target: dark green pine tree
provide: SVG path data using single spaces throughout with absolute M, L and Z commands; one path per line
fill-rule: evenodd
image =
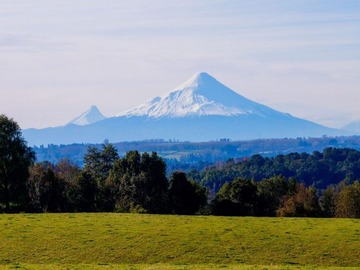
M 188 180 L 185 173 L 181 172 L 174 172 L 171 177 L 169 185 L 168 200 L 171 213 L 177 214 L 192 215 L 196 213 L 206 204 L 207 200 L 207 192 L 205 188 L 201 186 L 194 182 Z

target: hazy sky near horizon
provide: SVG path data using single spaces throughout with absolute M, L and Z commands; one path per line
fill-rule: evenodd
M 0 0 L 0 112 L 14 118 L 22 128 L 56 126 L 65 124 L 95 104 L 107 116 L 113 116 L 140 104 L 151 98 L 166 93 L 198 72 L 205 71 L 227 86 L 244 96 L 278 110 L 332 127 L 340 127 L 355 119 L 360 119 L 360 1 L 306 0 L 241 0 L 172 0 L 136 0 L 132 1 L 106 0 Z

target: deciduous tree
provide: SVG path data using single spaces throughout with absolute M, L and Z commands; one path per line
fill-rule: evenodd
M 55 175 L 54 170 L 54 166 L 48 162 L 43 162 L 34 165 L 30 171 L 30 175 L 28 181 L 28 189 L 30 200 L 30 205 L 32 210 L 38 212 L 61 212 L 65 210 L 67 204 L 66 201 L 65 191 L 66 187 L 64 182 Z
M 217 194 L 215 198 L 212 203 L 213 213 L 216 215 L 222 215 L 245 216 L 253 216 L 257 214 L 257 202 L 258 204 L 257 189 L 255 183 L 249 180 L 239 179 L 234 180 L 234 181 L 224 184 Z
M 278 176 L 267 179 L 264 179 L 257 184 L 258 193 L 259 197 L 259 204 L 258 206 L 259 210 L 259 214 L 265 216 L 276 216 L 276 211 L 280 206 L 282 199 L 288 192 L 289 186 L 287 180 L 282 176 Z
M 150 155 L 146 153 L 141 154 L 137 151 L 129 151 L 124 158 L 117 160 L 114 164 L 113 168 L 110 172 L 107 182 L 107 184 L 110 188 L 116 202 L 116 207 L 118 211 L 136 211 L 152 213 L 162 213 L 165 209 L 165 197 L 166 195 L 168 182 L 165 174 L 166 166 L 163 160 L 154 153 Z
M 335 213 L 336 217 L 351 218 L 360 218 L 360 182 L 356 180 L 353 184 L 348 186 L 341 190 L 338 197 L 337 196 L 336 205 L 336 209 Z
M 284 196 L 282 205 L 276 212 L 278 216 L 285 217 L 314 217 L 319 216 L 320 210 L 318 202 L 318 197 L 317 197 L 315 188 L 311 187 L 307 187 L 303 184 L 296 184 L 296 192 L 293 194 Z

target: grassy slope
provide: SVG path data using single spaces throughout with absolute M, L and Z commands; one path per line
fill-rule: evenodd
M 102 270 L 106 269 L 129 270 L 216 270 L 220 269 L 227 270 L 315 270 L 356 270 L 360 267 L 325 267 L 303 266 L 277 266 L 273 265 L 269 266 L 253 265 L 248 265 L 208 264 L 195 265 L 193 264 L 180 265 L 174 264 L 125 264 L 109 264 L 105 265 L 103 264 L 99 265 L 91 264 L 66 265 L 62 264 L 43 264 L 39 265 L 29 264 L 14 264 L 10 265 L 0 265 L 1 270 L 19 269 L 28 270 L 67 270 L 71 269 L 82 270 Z
M 224 265 L 237 269 L 237 264 L 254 265 L 280 265 L 351 266 L 360 266 L 360 220 L 348 219 L 315 219 L 247 218 L 168 216 L 124 214 L 46 214 L 26 215 L 0 215 L 0 265 L 13 265 L 17 262 L 32 265 L 42 264 L 57 265 L 70 265 L 83 264 L 98 265 L 108 264 L 112 265 L 125 264 L 161 264 L 164 269 L 173 269 L 175 265 L 183 264 L 200 265 L 195 268 L 190 267 L 177 269 L 209 269 L 212 265 L 200 266 L 205 264 Z M 129 267 L 123 269 L 138 269 Z

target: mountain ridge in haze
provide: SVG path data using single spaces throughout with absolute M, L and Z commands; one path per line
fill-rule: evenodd
M 92 105 L 89 109 L 69 122 L 67 125 L 71 124 L 83 126 L 83 125 L 87 125 L 95 123 L 102 120 L 106 119 L 106 118 L 95 105 Z
M 360 134 L 360 118 L 359 120 L 355 120 L 351 122 L 344 126 L 343 127 L 342 129 L 347 130 L 354 133 L 355 134 Z
M 246 98 L 222 84 L 208 74 L 203 72 L 194 75 L 189 80 L 160 97 L 156 97 L 151 100 L 120 114 L 116 117 L 111 117 L 89 124 L 80 126 L 72 124 L 62 127 L 42 129 L 34 129 L 24 130 L 24 137 L 33 145 L 46 144 L 98 143 L 106 139 L 113 142 L 158 139 L 173 139 L 183 141 L 208 141 L 226 138 L 234 140 L 247 140 L 265 138 L 280 138 L 313 137 L 347 135 L 345 131 L 325 127 L 321 125 L 280 112 Z

